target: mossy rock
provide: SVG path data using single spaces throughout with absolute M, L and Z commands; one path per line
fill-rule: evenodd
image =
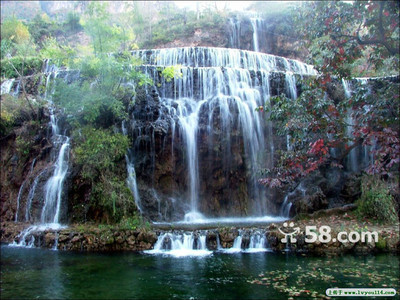
M 379 250 L 383 250 L 387 248 L 387 243 L 385 239 L 383 238 L 378 239 L 378 242 L 375 243 L 376 248 Z

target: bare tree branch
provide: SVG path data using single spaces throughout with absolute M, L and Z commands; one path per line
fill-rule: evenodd
M 34 117 L 35 118 L 37 118 L 37 115 L 27 95 L 24 78 L 23 76 L 23 72 L 25 60 L 23 61 L 22 68 L 22 74 L 19 72 L 10 59 L 9 58 L 8 62 L 12 67 L 15 71 L 19 77 L 20 83 L 22 87 L 24 97 L 26 100 L 31 110 Z

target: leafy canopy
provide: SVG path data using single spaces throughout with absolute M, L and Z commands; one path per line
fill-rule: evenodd
M 310 60 L 321 73 L 319 77 L 303 80 L 299 95 L 295 100 L 283 95 L 271 98 L 271 104 L 259 109 L 267 111 L 276 128 L 278 133 L 289 138 L 290 149 L 282 151 L 274 168 L 265 170 L 265 177 L 260 182 L 273 188 L 292 182 L 325 166 L 342 167 L 351 150 L 359 146 L 374 146 L 371 152 L 374 161 L 364 170 L 368 173 L 395 177 L 400 159 L 399 122 L 399 84 L 389 80 L 371 81 L 367 84 L 356 80 L 351 81 L 351 94 L 346 96 L 339 88 L 342 84 L 340 80 L 353 75 L 361 75 L 357 64 L 367 62 L 371 67 L 370 73 L 377 74 L 385 67 L 385 61 L 395 62 L 389 74 L 398 74 L 398 54 L 399 36 L 398 20 L 399 4 L 394 2 L 329 2 L 305 2 L 297 12 L 298 33 L 303 39 L 310 52 Z
M 303 2 L 295 15 L 298 26 L 298 34 L 310 51 L 309 62 L 314 65 L 323 73 L 342 77 L 357 76 L 385 75 L 398 73 L 399 65 L 399 1 L 355 1 L 351 2 L 337 1 L 314 1 L 312 2 Z M 357 73 L 362 71 L 364 74 Z M 386 64 L 388 59 L 390 63 Z

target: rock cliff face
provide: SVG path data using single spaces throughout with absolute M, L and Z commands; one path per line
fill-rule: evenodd
M 301 80 L 315 74 L 311 67 L 297 61 L 248 51 L 216 48 L 174 48 L 172 49 L 142 50 L 131 53 L 142 58 L 145 64 L 140 68 L 153 79 L 153 84 L 138 88 L 129 109 L 130 120 L 122 126 L 133 142 L 131 146 L 129 163 L 136 169 L 136 176 L 127 182 L 135 181 L 138 205 L 144 216 L 153 221 L 177 221 L 198 218 L 200 213 L 208 217 L 281 215 L 286 217 L 301 213 L 308 213 L 353 202 L 360 194 L 360 179 L 349 172 L 352 168 L 322 170 L 286 190 L 272 191 L 257 184 L 261 168 L 273 166 L 277 150 L 287 147 L 285 138 L 277 136 L 274 126 L 266 120 L 265 114 L 256 111 L 257 106 L 268 104 L 271 96 L 285 94 L 290 98 L 301 93 Z M 1 214 L 6 220 L 37 221 L 43 206 L 43 190 L 54 169 L 53 144 L 50 140 L 50 113 L 45 108 L 39 112 L 39 122 L 29 122 L 30 116 L 21 117 L 20 128 L 2 139 L 1 161 L 3 166 L 1 200 L 2 205 Z M 88 187 L 79 185 L 72 165 L 65 182 L 64 196 L 62 221 L 71 220 L 71 216 L 78 213 L 76 207 L 87 201 Z M 37 94 L 43 82 L 33 76 L 26 79 L 29 94 Z M 345 96 L 341 82 L 332 85 L 328 92 L 339 102 Z M 170 79 L 162 75 L 164 70 L 180 64 L 176 78 Z M 58 75 L 69 81 L 76 79 L 79 73 L 61 71 Z M 18 83 L 16 79 L 9 88 L 17 93 Z M 17 138 L 29 144 L 24 147 Z M 58 124 L 63 127 L 61 117 Z
M 148 86 L 138 90 L 127 129 L 133 140 L 132 150 L 143 213 L 152 220 L 161 221 L 179 220 L 199 212 L 209 217 L 244 216 L 260 216 L 270 214 L 278 214 L 281 201 L 276 201 L 274 194 L 257 183 L 261 168 L 272 166 L 275 154 L 275 147 L 281 148 L 287 145 L 273 133 L 273 127 L 256 108 L 268 102 L 270 97 L 284 93 L 290 97 L 293 90 L 300 89 L 300 78 L 316 73 L 311 67 L 300 62 L 258 53 L 231 49 L 213 48 L 172 48 L 156 50 L 142 50 L 134 52 L 147 64 L 141 69 L 153 79 L 155 86 Z M 180 64 L 179 71 L 181 75 L 170 81 L 161 75 L 164 68 L 172 67 Z
M 233 48 L 248 50 L 271 54 L 299 60 L 305 61 L 307 54 L 306 49 L 302 48 L 299 41 L 295 37 L 291 36 L 290 27 L 288 27 L 284 31 L 283 24 L 289 26 L 286 20 L 271 16 L 265 19 L 257 17 L 252 17 L 243 13 L 242 15 L 237 15 L 229 19 L 227 26 L 227 31 L 229 40 L 228 47 Z

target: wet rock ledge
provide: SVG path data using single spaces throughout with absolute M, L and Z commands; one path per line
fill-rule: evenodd
M 387 252 L 400 254 L 399 224 L 382 226 L 366 223 L 355 222 L 353 217 L 350 213 L 340 217 L 330 215 L 320 216 L 316 219 L 309 218 L 291 221 L 301 228 L 300 233 L 295 236 L 298 242 L 288 245 L 280 240 L 285 236 L 278 230 L 284 228 L 282 223 L 271 224 L 256 228 L 221 227 L 204 230 L 192 230 L 194 236 L 206 235 L 206 245 L 209 250 L 217 250 L 219 244 L 224 248 L 232 248 L 235 238 L 240 234 L 242 238 L 242 248 L 248 248 L 251 236 L 255 233 L 265 235 L 268 247 L 273 251 L 290 251 L 296 253 L 325 256 L 353 253 L 360 255 Z M 73 251 L 140 251 L 153 249 L 158 237 L 165 232 L 171 232 L 177 234 L 189 233 L 184 229 L 175 229 L 166 231 L 152 228 L 142 228 L 133 230 L 121 229 L 105 226 L 72 225 L 67 228 L 58 231 L 48 230 L 33 232 L 32 237 L 26 238 L 26 243 L 32 242 L 35 247 Z M 366 230 L 378 232 L 379 238 L 378 242 L 373 241 L 352 243 L 350 242 L 344 243 L 330 241 L 329 243 L 322 243 L 318 241 L 314 243 L 305 243 L 305 226 L 310 225 L 322 226 L 328 224 L 332 227 L 331 236 L 335 237 L 337 233 L 344 230 L 361 232 Z M 11 243 L 20 240 L 20 232 L 30 224 L 3 222 L 1 226 L 1 243 Z

